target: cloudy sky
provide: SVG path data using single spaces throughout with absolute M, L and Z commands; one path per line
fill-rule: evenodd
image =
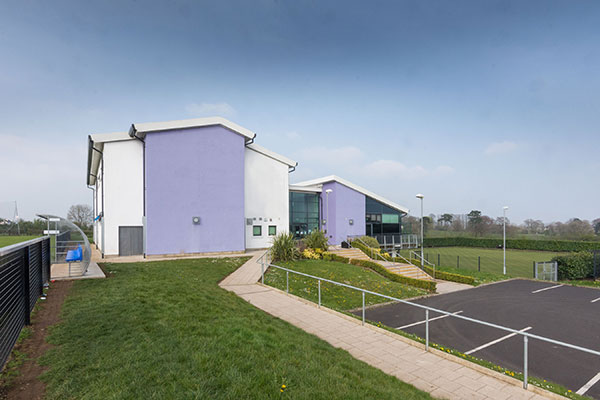
M 3 0 L 0 5 L 0 212 L 6 212 L 6 201 L 18 201 L 21 216 L 30 219 L 39 211 L 65 215 L 70 204 L 91 203 L 91 192 L 85 185 L 87 134 L 126 130 L 131 123 L 221 115 L 258 133 L 257 143 L 299 161 L 293 182 L 334 173 L 417 211 L 416 193 L 425 193 L 425 213 L 466 213 L 476 208 L 491 216 L 499 216 L 506 204 L 512 221 L 534 218 L 548 222 L 575 217 L 590 219 L 600 217 L 600 73 L 600 3 L 593 1 L 281 1 L 185 1 L 151 2 L 122 0 L 109 2 Z

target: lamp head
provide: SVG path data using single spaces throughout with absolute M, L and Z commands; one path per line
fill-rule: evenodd
M 331 189 L 327 189 L 326 192 L 328 194 L 334 191 Z
M 508 206 L 504 206 L 503 209 L 503 210 L 507 210 L 510 208 Z
M 422 194 L 418 194 L 417 193 L 416 198 L 423 199 L 424 197 L 424 195 Z

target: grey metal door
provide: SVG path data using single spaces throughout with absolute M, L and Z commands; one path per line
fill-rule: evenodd
M 122 256 L 139 255 L 143 254 L 143 226 L 119 226 L 119 255 Z

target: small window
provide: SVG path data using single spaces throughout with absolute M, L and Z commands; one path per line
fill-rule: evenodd
M 268 235 L 271 236 L 275 236 L 276 234 L 276 226 L 270 225 L 268 228 Z
M 253 226 L 253 236 L 262 236 L 262 226 Z

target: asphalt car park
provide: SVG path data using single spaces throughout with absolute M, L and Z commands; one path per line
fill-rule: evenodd
M 419 304 L 498 325 L 594 350 L 600 352 L 600 289 L 577 287 L 550 282 L 516 279 L 446 294 L 429 297 L 413 301 Z M 429 316 L 429 335 L 430 341 L 488 361 L 516 372 L 523 372 L 523 336 L 450 316 L 430 311 Z M 531 338 L 528 342 L 528 374 L 533 376 L 563 385 L 574 392 L 600 399 L 600 356 Z M 403 331 L 425 337 L 425 309 L 402 303 L 394 303 L 367 309 L 366 318 Z

